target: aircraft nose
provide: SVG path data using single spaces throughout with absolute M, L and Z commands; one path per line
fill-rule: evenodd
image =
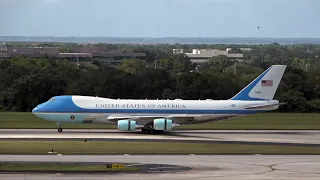
M 33 114 L 39 112 L 39 110 L 43 107 L 44 103 L 37 105 L 36 107 L 32 109 L 32 112 Z
M 32 112 L 33 114 L 37 112 L 35 111 L 39 108 L 36 107 L 32 109 Z

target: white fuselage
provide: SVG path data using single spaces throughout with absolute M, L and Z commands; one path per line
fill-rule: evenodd
M 249 101 L 227 100 L 146 100 L 132 100 L 114 99 L 85 96 L 64 96 L 69 98 L 58 97 L 53 100 L 47 102 L 33 110 L 34 113 L 44 119 L 62 122 L 77 122 L 81 123 L 87 120 L 91 120 L 91 123 L 110 123 L 115 121 L 108 121 L 108 120 L 125 118 L 129 116 L 132 117 L 157 117 L 176 118 L 191 117 L 196 121 L 207 121 L 211 119 L 213 121 L 217 118 L 234 116 L 233 117 L 246 115 L 266 111 L 274 110 L 278 108 L 278 106 L 273 106 L 266 108 L 261 108 L 253 110 L 245 109 L 246 106 L 250 106 L 262 104 L 270 104 L 279 102 L 274 100 L 270 101 Z M 78 119 L 69 119 L 71 115 L 76 115 Z

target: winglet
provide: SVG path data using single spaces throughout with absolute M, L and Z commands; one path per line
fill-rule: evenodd
M 283 76 L 284 72 L 286 68 L 286 65 L 274 65 L 270 67 L 243 89 L 237 94 L 229 100 L 236 100 L 251 101 L 272 100 L 278 88 L 280 82 Z

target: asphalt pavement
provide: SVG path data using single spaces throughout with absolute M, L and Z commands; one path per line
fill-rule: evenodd
M 175 180 L 186 179 L 192 179 L 210 180 L 214 179 L 229 180 L 242 180 L 246 179 L 273 180 L 277 179 L 296 180 L 316 180 L 320 179 L 320 156 L 310 155 L 298 155 L 300 156 L 290 155 L 286 156 L 282 155 L 170 155 L 153 155 L 143 156 L 139 155 L 135 156 L 129 155 L 83 155 L 65 155 L 61 156 L 49 155 L 0 155 L 0 161 L 21 162 L 101 162 L 135 163 L 142 164 L 152 164 L 165 165 L 175 165 L 193 168 L 191 170 L 172 172 L 159 172 L 155 173 L 149 172 L 130 174 L 125 173 L 123 174 L 52 174 L 32 174 L 28 173 L 16 174 L 0 174 L 0 179 L 11 180 L 29 180 L 40 179 L 44 180 L 85 179 L 99 180 L 106 179 L 156 179 L 160 180 L 169 179 Z

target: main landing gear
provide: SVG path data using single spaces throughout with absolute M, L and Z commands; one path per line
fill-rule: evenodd
M 58 126 L 58 132 L 62 132 L 63 130 L 61 124 L 57 124 Z
M 162 130 L 156 130 L 151 126 L 153 125 L 146 125 L 142 128 L 141 129 L 142 133 L 147 134 L 157 134 L 164 133 L 164 131 Z

